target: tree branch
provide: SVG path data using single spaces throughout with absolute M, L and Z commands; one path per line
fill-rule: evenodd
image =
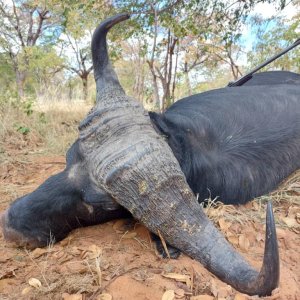
M 29 16 L 30 16 L 29 21 L 28 35 L 27 38 L 27 45 L 30 45 L 32 40 L 32 36 L 33 22 L 33 14 L 35 10 L 35 8 L 31 10 L 30 9 Z
M 16 30 L 21 43 L 21 45 L 24 49 L 25 47 L 25 45 L 21 31 L 20 24 L 19 16 L 18 16 L 14 0 L 12 0 L 13 8 L 13 10 L 17 24 L 17 25 L 14 26 L 15 30 Z
M 38 27 L 36 33 L 33 35 L 32 42 L 31 46 L 35 45 L 37 40 L 39 37 L 41 33 L 42 29 L 43 22 L 48 18 L 47 15 L 49 11 L 47 10 L 43 10 L 42 12 L 38 11 L 39 17 Z

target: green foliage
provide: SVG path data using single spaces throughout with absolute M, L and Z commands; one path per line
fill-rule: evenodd
M 30 72 L 35 73 L 39 76 L 43 75 L 44 74 L 50 73 L 61 67 L 63 63 L 63 59 L 59 56 L 58 55 L 53 47 L 37 46 L 32 46 L 34 47 L 26 48 L 26 54 L 29 59 L 29 65 L 28 63 L 29 70 Z
M 252 21 L 257 24 L 257 39 L 252 51 L 248 55 L 248 60 L 252 67 L 256 66 L 263 62 L 293 43 L 299 37 L 300 23 L 300 13 L 291 20 L 286 20 L 282 18 L 278 18 L 271 20 L 273 21 L 256 19 Z M 299 46 L 264 68 L 264 70 L 274 69 L 281 70 L 288 70 L 300 73 L 300 50 Z M 264 29 L 271 21 L 271 29 L 265 31 Z
M 15 88 L 15 74 L 12 66 L 10 62 L 9 61 L 9 55 L 6 53 L 0 53 L 0 75 L 1 73 L 0 80 L 0 98 L 11 97 Z M 9 95 L 4 95 L 8 93 Z
M 57 54 L 53 47 L 39 46 L 28 46 L 21 50 L 16 57 L 18 61 L 18 71 L 26 74 L 25 87 L 27 92 L 27 96 L 35 96 L 35 92 L 40 88 L 40 86 L 49 84 L 56 73 L 63 69 L 64 59 Z M 12 64 L 8 62 L 8 63 L 0 65 L 0 70 L 3 75 L 0 79 L 0 89 L 1 93 L 12 92 L 17 96 L 16 92 L 17 92 L 16 88 L 15 79 L 16 75 L 14 73 Z
M 30 128 L 24 125 L 21 125 L 15 124 L 16 131 L 17 131 L 22 134 L 25 135 L 26 135 L 30 132 Z
M 26 54 L 29 59 L 29 62 L 27 66 L 27 70 L 29 74 L 29 78 L 28 82 L 36 91 L 39 85 L 47 85 L 51 80 L 54 74 L 58 72 L 63 69 L 63 66 L 65 62 L 64 58 L 59 56 L 58 55 L 53 47 L 38 46 L 34 46 L 26 49 Z
M 40 112 L 39 115 L 39 122 L 43 124 L 46 124 L 47 122 L 47 120 L 45 112 Z
M 125 89 L 146 104 L 160 105 L 154 97 L 156 91 L 154 86 L 153 71 L 156 72 L 156 79 L 158 83 L 158 93 L 161 98 L 166 94 L 164 101 L 170 103 L 175 99 L 210 86 L 215 87 L 215 82 L 221 84 L 228 79 L 228 71 L 236 62 L 241 49 L 240 45 L 241 29 L 247 17 L 257 3 L 268 2 L 280 9 L 286 5 L 286 0 L 252 0 L 236 1 L 214 0 L 172 0 L 168 1 L 134 0 L 88 0 L 84 2 L 77 0 L 49 0 L 45 2 L 38 0 L 17 1 L 16 15 L 8 1 L 0 1 L 0 73 L 0 102 L 9 101 L 19 98 L 26 99 L 51 100 L 56 97 L 63 98 L 83 98 L 86 91 L 90 93 L 89 99 L 94 98 L 95 92 L 92 80 L 87 81 L 89 88 L 85 90 L 87 79 L 92 71 L 90 44 L 91 36 L 94 29 L 102 20 L 111 15 L 124 11 L 132 13 L 131 19 L 113 28 L 108 36 L 110 57 L 117 70 Z M 299 16 L 293 20 L 276 20 L 277 24 L 268 32 L 258 34 L 258 39 L 252 53 L 249 53 L 249 61 L 253 67 L 294 40 L 299 29 Z M 272 67 L 289 69 L 296 71 L 300 71 L 299 48 L 276 62 Z M 33 114 L 33 100 L 22 102 L 16 101 L 29 117 Z M 40 18 L 44 14 L 40 33 L 37 31 Z M 170 52 L 171 40 L 176 42 L 171 55 Z M 41 122 L 47 121 L 44 115 L 40 117 Z M 164 87 L 168 85 L 169 93 L 165 93 Z M 23 89 L 25 93 L 21 98 L 20 91 Z M 29 30 L 31 20 L 34 26 Z M 255 25 L 262 29 L 264 25 L 262 21 L 261 26 Z M 81 88 L 81 94 L 76 93 Z M 299 4 L 299 0 L 293 1 Z
M 60 17 L 56 15 L 54 10 L 50 12 L 48 5 L 52 4 L 51 0 L 47 1 L 47 4 L 36 0 L 27 0 L 23 1 L 0 1 L 0 53 L 4 52 L 5 63 L 9 69 L 13 71 L 16 84 L 14 87 L 18 93 L 19 98 L 25 97 L 25 86 L 29 84 L 28 79 L 32 79 L 32 75 L 31 71 L 42 65 L 41 55 L 37 55 L 37 52 L 44 47 L 48 49 L 54 45 L 60 28 Z M 49 62 L 54 63 L 53 55 Z M 28 90 L 34 90 L 31 86 Z M 37 56 L 39 56 L 37 61 Z
M 33 107 L 34 101 L 31 99 L 29 99 L 24 102 L 23 103 L 23 109 L 27 116 L 29 116 L 33 114 Z

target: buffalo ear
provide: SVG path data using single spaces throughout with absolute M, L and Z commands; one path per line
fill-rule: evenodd
M 168 127 L 164 120 L 162 115 L 154 112 L 150 112 L 148 113 L 153 125 L 154 125 L 159 132 L 168 137 L 170 136 L 170 132 Z
M 83 156 L 81 154 L 79 146 L 79 140 L 77 139 L 71 146 L 68 150 L 66 154 L 66 167 L 68 168 L 77 163 L 82 161 L 83 160 Z

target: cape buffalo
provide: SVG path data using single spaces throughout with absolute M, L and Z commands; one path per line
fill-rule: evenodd
M 244 203 L 275 188 L 282 180 L 298 168 L 300 164 L 300 85 L 286 81 L 285 73 L 276 73 L 276 80 L 266 72 L 256 84 L 255 77 L 246 86 L 218 89 L 192 96 L 178 101 L 163 114 L 149 113 L 136 101 L 125 94 L 111 65 L 107 53 L 106 34 L 112 26 L 128 18 L 128 14 L 120 14 L 101 23 L 95 31 L 92 40 L 92 51 L 97 93 L 97 103 L 79 127 L 80 136 L 67 153 L 67 163 L 64 171 L 51 177 L 32 193 L 17 199 L 1 217 L 4 236 L 9 240 L 33 246 L 44 246 L 53 238 L 57 241 L 65 237 L 70 230 L 81 225 L 95 224 L 123 216 L 130 215 L 144 223 L 152 232 L 161 234 L 167 242 L 198 260 L 217 276 L 240 291 L 252 295 L 269 295 L 278 284 L 279 274 L 279 261 L 275 227 L 271 205 L 267 206 L 266 246 L 263 264 L 260 273 L 253 269 L 236 251 L 218 231 L 205 215 L 197 201 L 195 195 L 202 201 L 209 196 L 217 197 L 225 203 Z M 272 78 L 268 85 L 258 85 L 264 80 Z M 288 73 L 297 82 L 299 75 Z

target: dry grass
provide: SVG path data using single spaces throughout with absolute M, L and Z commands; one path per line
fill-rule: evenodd
M 39 148 L 39 152 L 57 154 L 64 154 L 69 145 L 73 143 L 78 134 L 77 129 L 78 125 L 87 113 L 91 106 L 82 102 L 65 102 L 59 101 L 43 104 L 35 104 L 31 102 L 16 103 L 16 102 L 7 101 L 6 103 L 0 103 L 0 154 L 10 153 L 14 150 L 35 151 Z
M 269 200 L 272 200 L 272 202 L 276 202 L 277 204 L 281 203 L 286 202 L 291 204 L 300 205 L 300 170 L 298 170 L 290 176 L 280 185 L 278 189 L 268 195 L 257 198 L 257 200 L 264 203 L 265 202 Z
M 258 197 L 244 205 L 225 205 L 216 199 L 208 199 L 207 205 L 204 208 L 205 212 L 214 223 L 226 231 L 226 224 L 237 223 L 242 225 L 254 223 L 261 224 L 262 227 L 265 223 L 266 207 L 268 201 L 271 201 L 273 205 L 273 210 L 275 213 L 275 220 L 277 227 L 283 228 L 287 228 L 297 233 L 300 233 L 300 169 L 290 176 L 275 190 L 269 194 Z

